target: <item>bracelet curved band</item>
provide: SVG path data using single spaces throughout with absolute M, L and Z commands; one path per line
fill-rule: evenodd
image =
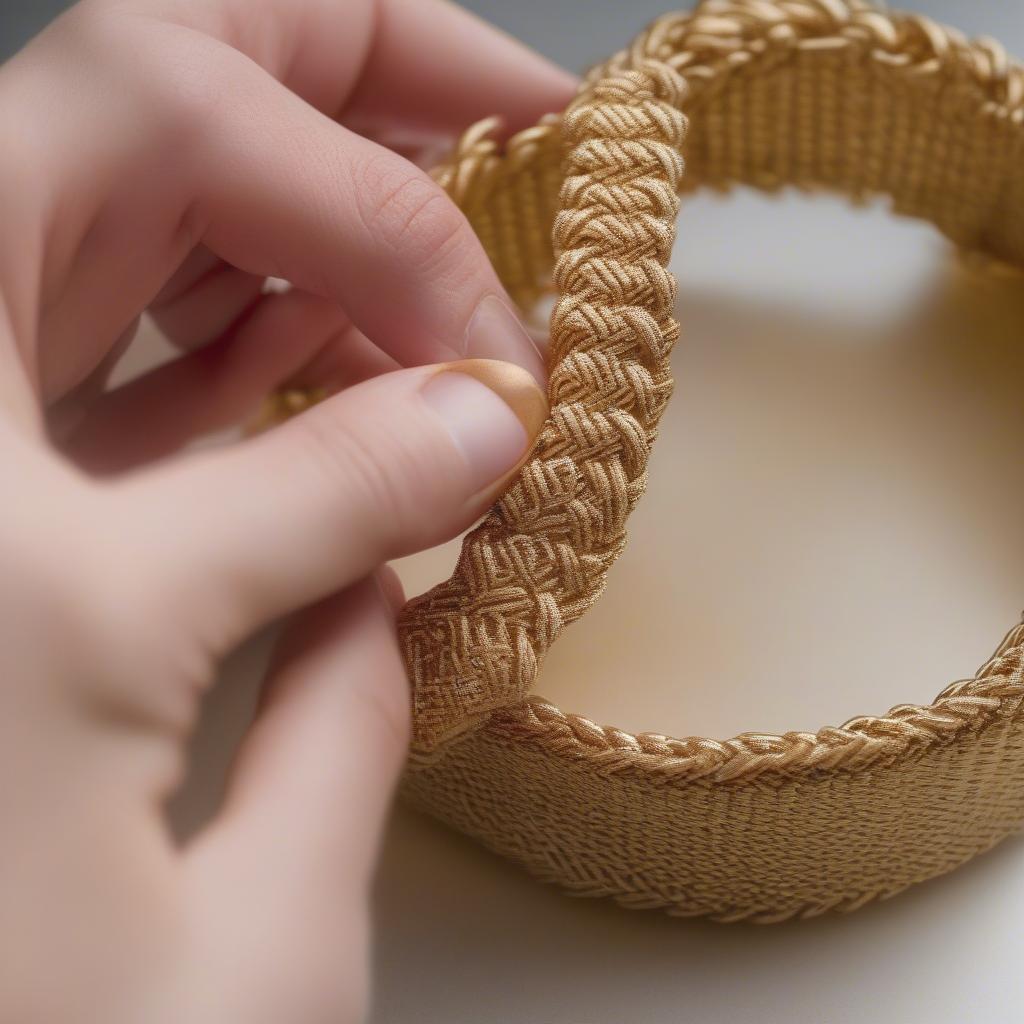
M 857 198 L 887 194 L 896 212 L 929 220 L 956 245 L 1014 266 L 1024 262 L 1024 71 L 992 40 L 971 41 L 922 17 L 885 14 L 861 0 L 706 0 L 692 13 L 666 15 L 587 78 L 570 109 L 498 147 L 486 122 L 470 130 L 437 177 L 469 217 L 512 296 L 527 310 L 554 283 L 558 297 L 551 321 L 550 416 L 531 458 L 501 501 L 467 538 L 452 579 L 409 605 L 399 626 L 414 694 L 415 737 L 405 793 L 417 804 L 575 894 L 610 895 L 627 905 L 761 922 L 854 907 L 955 867 L 1018 828 L 1024 817 L 1024 626 L 1016 625 L 974 677 L 950 685 L 928 706 L 904 705 L 816 732 L 682 739 L 603 728 L 529 694 L 540 663 L 557 634 L 595 601 L 624 542 L 626 519 L 644 489 L 647 457 L 672 386 L 668 358 L 679 329 L 672 318 L 674 283 L 665 268 L 674 239 L 678 192 L 701 187 L 826 188 Z

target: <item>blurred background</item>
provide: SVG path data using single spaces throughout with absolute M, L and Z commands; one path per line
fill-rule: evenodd
M 678 388 L 651 466 L 651 489 L 632 521 L 631 542 L 600 604 L 552 650 L 538 689 L 570 710 L 628 729 L 725 736 L 743 730 L 813 729 L 904 702 L 928 702 L 948 681 L 971 674 L 1019 616 L 1024 602 L 1024 477 L 1020 467 L 1024 426 L 1024 279 L 968 273 L 927 225 L 894 219 L 881 203 L 854 210 L 836 197 L 737 193 L 725 199 L 699 195 L 684 202 L 674 263 L 684 335 L 675 357 Z M 1024 986 L 1018 963 L 1024 896 L 1024 844 L 1014 839 L 954 875 L 853 915 L 762 929 L 679 921 L 564 897 L 426 819 L 399 808 L 387 843 L 378 894 L 378 1024 L 679 1024 L 744 1024 L 785 1019 L 790 1024 L 1010 1024 L 1024 1015 Z M 665 7 L 657 0 L 471 0 L 465 5 L 568 67 L 579 70 L 619 48 Z M 266 652 L 266 641 L 248 645 L 227 666 L 196 743 L 194 777 L 174 809 L 180 828 L 194 828 L 217 800 L 220 775 L 244 721 Z M 903 5 L 1024 52 L 1024 4 L 1019 0 L 920 0 Z M 0 56 L 7 56 L 66 5 L 54 0 L 0 0 Z M 455 557 L 451 545 L 400 566 L 410 593 L 441 579 Z M 131 366 L 162 357 L 161 341 L 150 332 Z
M 580 69 L 620 47 L 647 22 L 671 8 L 671 4 L 654 0 L 632 0 L 628 3 L 611 0 L 466 0 L 462 5 L 501 27 L 567 67 Z M 917 0 L 888 6 L 917 11 L 953 24 L 971 34 L 986 34 L 1008 40 L 1013 29 L 1024 17 L 1019 0 Z M 71 4 L 61 0 L 2 0 L 0 7 L 0 59 L 15 51 L 47 22 Z

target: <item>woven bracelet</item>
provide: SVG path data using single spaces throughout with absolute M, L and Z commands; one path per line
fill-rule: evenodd
M 857 198 L 888 195 L 896 212 L 929 220 L 956 245 L 1013 266 L 1024 261 L 1024 71 L 992 40 L 972 41 L 923 17 L 888 14 L 857 0 L 705 0 L 694 12 L 667 15 L 588 76 L 571 108 L 498 146 L 488 122 L 471 129 L 436 177 L 465 212 L 512 296 L 527 311 L 554 284 L 558 299 L 551 319 L 550 417 L 521 475 L 465 543 L 453 578 L 407 606 L 399 633 L 414 694 L 414 749 L 403 791 L 416 804 L 575 894 L 610 896 L 627 905 L 733 920 L 771 921 L 861 905 L 953 868 L 1017 829 L 1024 818 L 1024 626 L 1016 626 L 973 678 L 952 684 L 928 706 L 907 705 L 814 733 L 678 739 L 601 727 L 529 694 L 545 653 L 561 631 L 595 602 L 624 543 L 626 519 L 644 489 L 647 458 L 672 387 L 668 358 L 678 332 L 673 316 L 674 283 L 667 270 L 681 191 L 732 186 L 826 188 Z

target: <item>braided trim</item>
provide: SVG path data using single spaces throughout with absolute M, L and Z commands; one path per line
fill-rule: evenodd
M 919 14 L 887 13 L 866 0 L 703 0 L 694 11 L 671 13 L 655 20 L 630 46 L 590 72 L 584 86 L 641 61 L 660 61 L 684 77 L 696 103 L 703 91 L 724 89 L 728 76 L 759 62 L 761 69 L 789 59 L 793 50 L 836 51 L 851 47 L 867 52 L 871 59 L 920 80 L 932 78 L 974 86 L 985 95 L 981 113 L 1024 124 L 1024 66 L 1010 57 L 1000 42 L 987 36 L 969 40 L 958 30 Z
M 952 683 L 929 705 L 898 705 L 881 717 L 859 716 L 838 727 L 825 727 L 816 733 L 790 732 L 783 735 L 744 733 L 724 741 L 700 737 L 676 739 L 653 733 L 634 734 L 611 727 L 603 727 L 581 716 L 568 714 L 541 698 L 533 697 L 519 705 L 494 714 L 487 725 L 490 732 L 511 741 L 531 743 L 568 760 L 583 760 L 602 774 L 634 773 L 658 784 L 676 785 L 699 782 L 710 785 L 753 782 L 777 783 L 799 775 L 877 769 L 893 761 L 919 757 L 930 748 L 982 730 L 986 726 L 1008 718 L 1020 719 L 1024 694 L 1024 622 L 1011 630 L 998 650 L 973 678 Z
M 968 40 L 922 15 L 886 15 L 862 0 L 704 0 L 693 13 L 666 15 L 589 77 L 563 121 L 552 118 L 510 139 L 502 154 L 487 122 L 471 130 L 437 176 L 471 218 L 515 297 L 526 304 L 540 294 L 554 251 L 531 235 L 537 210 L 520 211 L 524 232 L 486 229 L 503 193 L 550 205 L 562 147 L 569 147 L 554 235 L 559 258 L 554 275 L 560 298 L 553 320 L 552 415 L 529 465 L 504 499 L 468 539 L 453 579 L 413 604 L 401 625 L 402 644 L 413 682 L 418 756 L 461 733 L 481 726 L 612 772 L 637 771 L 659 782 L 734 783 L 821 771 L 857 771 L 914 755 L 1019 712 L 1023 691 L 1024 633 L 1018 625 L 974 678 L 953 683 L 928 706 L 896 706 L 886 716 L 854 718 L 841 727 L 779 736 L 747 733 L 726 741 L 631 734 L 597 725 L 534 697 L 520 704 L 551 641 L 599 596 L 607 569 L 622 548 L 625 518 L 642 492 L 647 454 L 671 387 L 666 360 L 677 330 L 670 317 L 672 281 L 665 268 L 674 227 L 676 192 L 681 186 L 678 148 L 684 121 L 677 107 L 694 110 L 727 86 L 730 76 L 769 69 L 803 51 L 856 50 L 905 80 L 967 91 L 980 115 L 1016 126 L 1024 124 L 1024 71 L 994 39 Z
M 466 541 L 453 578 L 409 605 L 400 626 L 400 638 L 414 689 L 415 746 L 426 751 L 480 722 L 489 712 L 520 700 L 534 681 L 540 660 L 563 627 L 581 615 L 603 590 L 606 571 L 623 548 L 626 518 L 645 488 L 647 456 L 672 387 L 668 359 L 679 329 L 672 317 L 675 285 L 665 269 L 674 239 L 683 166 L 679 153 L 686 124 L 679 111 L 683 81 L 672 70 L 658 62 L 621 71 L 580 96 L 561 123 L 570 150 L 554 236 L 560 255 L 554 276 L 561 295 L 551 323 L 550 417 L 537 442 L 534 454 L 510 489 Z M 455 176 L 454 188 L 470 188 Z

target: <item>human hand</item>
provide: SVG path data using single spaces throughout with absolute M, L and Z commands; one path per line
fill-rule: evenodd
M 408 694 L 392 628 L 400 591 L 381 563 L 456 535 L 484 510 L 526 452 L 544 414 L 542 364 L 464 218 L 420 170 L 364 136 L 415 140 L 447 135 L 496 110 L 516 129 L 567 102 L 573 80 L 452 6 L 431 0 L 97 0 L 73 9 L 0 70 L 0 459 L 7 486 L 0 547 L 0 1019 L 16 1021 L 334 1022 L 360 1019 L 367 1000 L 368 890 L 383 816 L 405 751 Z M 184 848 L 169 837 L 162 806 L 183 775 L 185 743 L 221 656 L 262 624 L 312 604 L 287 630 L 218 818 Z M 193 437 L 239 421 L 266 392 L 287 383 L 322 385 L 339 394 L 264 436 L 216 448 L 176 454 Z M 107 379 L 147 307 L 184 354 L 134 382 L 107 391 Z M 265 277 L 287 278 L 293 290 L 265 295 Z

